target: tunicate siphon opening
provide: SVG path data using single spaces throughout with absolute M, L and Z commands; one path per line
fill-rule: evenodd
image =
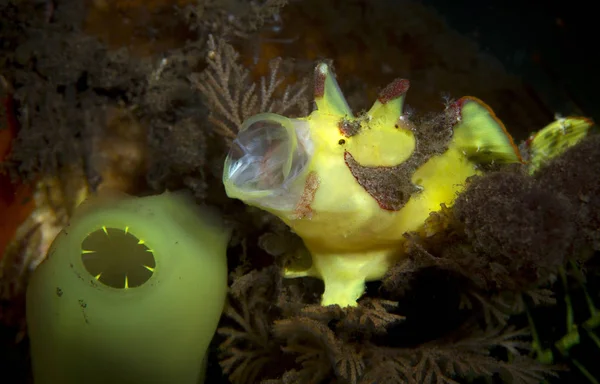
M 156 264 L 152 249 L 148 248 L 144 241 L 131 233 L 128 228 L 118 228 L 102 227 L 88 235 L 82 242 L 81 258 L 86 269 L 97 281 L 113 288 L 126 289 L 141 286 L 152 277 Z

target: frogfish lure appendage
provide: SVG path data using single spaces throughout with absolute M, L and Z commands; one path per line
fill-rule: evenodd
M 316 66 L 314 93 L 316 108 L 308 117 L 293 119 L 270 113 L 256 115 L 245 122 L 233 144 L 225 162 L 223 181 L 228 196 L 275 214 L 302 238 L 311 255 L 312 263 L 309 268 L 300 269 L 292 267 L 285 270 L 285 277 L 314 277 L 323 279 L 325 287 L 321 305 L 355 306 L 359 297 L 364 293 L 366 281 L 381 279 L 392 265 L 403 257 L 404 233 L 421 229 L 431 212 L 441 210 L 441 204 L 451 206 L 457 194 L 463 190 L 466 179 L 481 172 L 481 165 L 495 162 L 510 163 L 521 162 L 520 154 L 501 122 L 486 104 L 474 97 L 465 97 L 452 104 L 448 120 L 451 134 L 441 150 L 426 152 L 419 126 L 407 123 L 403 114 L 404 99 L 410 85 L 408 80 L 398 78 L 381 91 L 378 98 L 368 112 L 357 116 L 352 113 L 329 66 L 322 63 Z

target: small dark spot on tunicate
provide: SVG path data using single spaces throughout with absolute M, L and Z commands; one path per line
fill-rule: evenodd
M 63 290 L 59 287 L 57 287 L 56 290 L 56 294 L 58 297 L 62 297 L 63 293 Z

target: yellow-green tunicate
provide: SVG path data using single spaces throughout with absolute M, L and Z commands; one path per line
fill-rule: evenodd
M 86 201 L 78 209 L 67 227 L 58 235 L 49 251 L 48 257 L 34 272 L 27 291 L 27 320 L 31 344 L 34 380 L 36 384 L 128 383 L 195 384 L 204 381 L 206 352 L 217 326 L 225 301 L 227 286 L 226 248 L 229 236 L 217 213 L 208 208 L 196 206 L 188 195 L 177 193 L 166 193 L 161 195 L 141 198 L 110 196 Z

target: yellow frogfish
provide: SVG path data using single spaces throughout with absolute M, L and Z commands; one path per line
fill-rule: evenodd
M 449 104 L 437 123 L 413 124 L 403 112 L 404 97 L 409 87 L 409 80 L 399 78 L 383 89 L 369 111 L 356 117 L 349 107 L 329 66 L 321 62 L 315 69 L 314 94 L 316 108 L 309 116 L 294 119 L 270 113 L 256 115 L 245 121 L 226 158 L 223 179 L 228 196 L 265 210 L 281 218 L 304 242 L 312 257 L 312 263 L 308 269 L 302 270 L 288 268 L 283 272 L 286 277 L 310 276 L 322 279 L 325 287 L 321 304 L 326 305 L 355 306 L 365 290 L 365 282 L 381 279 L 392 265 L 404 256 L 405 233 L 420 229 L 432 212 L 440 210 L 442 205 L 451 206 L 456 196 L 464 189 L 467 179 L 482 172 L 486 165 L 522 162 L 519 151 L 502 123 L 487 105 L 473 97 L 464 97 Z

